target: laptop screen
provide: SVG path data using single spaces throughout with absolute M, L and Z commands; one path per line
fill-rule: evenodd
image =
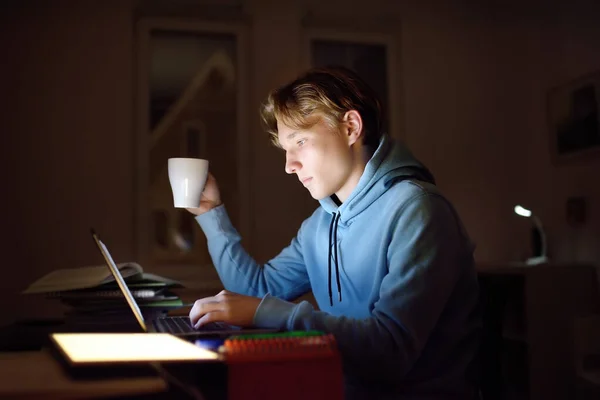
M 99 238 L 94 229 L 91 229 L 92 236 L 106 263 L 109 268 L 135 317 L 143 331 L 147 333 L 147 328 L 143 316 L 139 307 L 122 276 L 118 268 L 106 246 Z

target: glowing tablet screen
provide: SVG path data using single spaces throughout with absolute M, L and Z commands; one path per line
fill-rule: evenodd
M 146 362 L 177 361 L 191 361 L 214 360 L 218 359 L 218 354 L 172 335 L 164 333 L 55 333 L 50 336 L 57 346 L 72 364 Z

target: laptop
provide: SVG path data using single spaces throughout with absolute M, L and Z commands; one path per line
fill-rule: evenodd
M 264 333 L 277 332 L 273 329 L 244 328 L 220 322 L 208 323 L 197 329 L 192 326 L 188 316 L 166 316 L 154 318 L 147 323 L 134 297 L 128 287 L 110 253 L 107 247 L 100 239 L 97 233 L 91 228 L 92 236 L 106 263 L 135 318 L 140 328 L 144 332 L 169 333 L 178 336 L 188 337 L 192 339 L 205 336 L 220 337 L 250 333 Z

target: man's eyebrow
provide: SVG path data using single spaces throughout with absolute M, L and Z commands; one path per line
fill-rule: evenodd
M 288 140 L 292 140 L 293 138 L 299 134 L 299 132 L 297 131 L 293 131 L 295 132 L 290 133 L 287 137 L 286 139 Z
M 296 136 L 300 133 L 298 131 L 294 131 L 283 138 L 283 139 L 285 142 L 290 141 Z M 282 141 L 278 139 L 278 141 L 279 147 L 283 148 L 282 143 Z

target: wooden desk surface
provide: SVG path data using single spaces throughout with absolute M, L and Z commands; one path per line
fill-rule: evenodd
M 63 370 L 57 361 L 46 350 L 41 351 L 0 353 L 0 398 L 39 399 L 63 399 L 138 395 L 142 394 L 167 392 L 167 383 L 157 377 L 145 377 L 121 379 L 111 379 L 91 381 L 80 381 L 72 380 Z
M 166 392 L 168 388 L 166 382 L 157 377 L 145 377 L 121 379 L 109 379 L 92 381 L 72 380 L 47 350 L 36 351 L 0 352 L 0 398 L 41 399 L 63 399 L 139 395 Z M 185 303 L 190 303 L 199 298 L 216 295 L 222 288 L 215 269 L 184 266 L 175 266 L 156 270 L 149 268 L 153 272 L 171 277 L 184 283 L 187 288 L 176 290 Z M 52 302 L 37 296 L 29 296 L 24 299 L 31 303 L 29 311 L 20 317 L 35 319 L 39 317 L 61 317 L 65 308 L 57 302 Z M 189 308 L 184 308 L 172 313 L 184 315 L 189 313 Z M 48 312 L 40 312 L 40 302 L 44 305 L 50 305 Z

